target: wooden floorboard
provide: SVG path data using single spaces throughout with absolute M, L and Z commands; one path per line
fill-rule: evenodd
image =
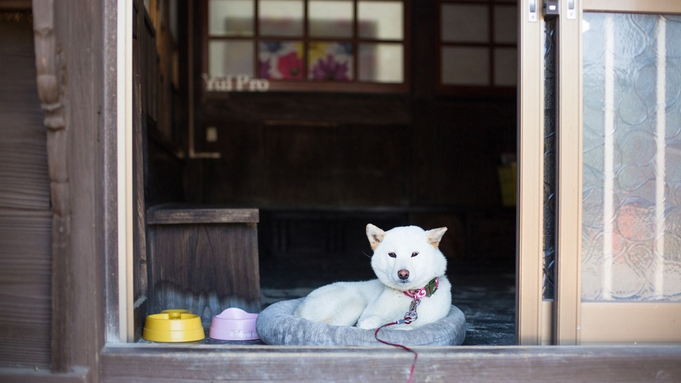
M 82 367 L 76 367 L 66 373 L 53 373 L 48 369 L 41 369 L 37 368 L 0 368 L 0 383 L 33 383 L 37 382 L 46 383 L 85 383 L 91 381 L 90 370 Z
M 202 346 L 191 347 L 168 345 L 117 345 L 104 348 L 101 357 L 101 381 L 113 383 L 124 382 L 204 382 L 237 381 L 260 382 L 270 381 L 325 382 L 398 382 L 407 380 L 413 355 L 402 350 L 385 347 L 327 348 L 311 347 L 235 346 L 228 347 Z M 681 346 L 645 346 L 573 347 L 472 347 L 461 347 L 414 348 L 419 354 L 413 382 L 442 382 L 446 381 L 469 382 L 551 382 L 574 381 L 607 382 L 681 381 Z

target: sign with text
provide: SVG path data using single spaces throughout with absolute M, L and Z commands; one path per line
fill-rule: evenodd
M 269 90 L 269 81 L 266 79 L 262 79 L 252 78 L 247 75 L 229 75 L 221 77 L 211 77 L 207 74 L 203 73 L 202 77 L 204 81 L 206 91 L 229 92 L 264 92 Z

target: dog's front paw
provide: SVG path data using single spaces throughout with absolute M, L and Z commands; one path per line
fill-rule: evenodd
M 378 316 L 370 316 L 370 317 L 359 319 L 361 320 L 357 323 L 357 327 L 363 329 L 375 329 L 380 327 L 385 324 L 386 324 L 384 320 Z

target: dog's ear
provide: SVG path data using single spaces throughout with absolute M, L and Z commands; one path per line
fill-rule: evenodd
M 375 250 L 383 239 L 386 233 L 381 229 L 372 224 L 368 223 L 366 227 L 366 234 L 371 246 L 372 250 Z
M 442 228 L 437 228 L 426 231 L 427 240 L 433 247 L 438 248 L 440 242 L 443 236 L 447 229 L 446 227 L 440 227 Z

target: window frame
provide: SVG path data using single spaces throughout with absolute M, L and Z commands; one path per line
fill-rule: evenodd
M 347 41 L 352 43 L 355 48 L 353 56 L 353 71 L 358 74 L 358 47 L 362 42 L 391 43 L 401 42 L 403 49 L 403 83 L 360 82 L 357 78 L 351 81 L 311 81 L 306 78 L 308 71 L 304 71 L 304 79 L 299 81 L 269 80 L 269 92 L 333 92 L 376 93 L 406 93 L 410 91 L 411 69 L 411 0 L 369 0 L 373 2 L 389 2 L 400 1 L 403 5 L 403 40 L 382 40 L 360 39 L 357 34 L 357 17 L 358 9 L 357 5 L 360 0 L 350 0 L 354 3 L 353 12 L 353 37 L 348 39 L 344 38 L 310 38 L 307 33 L 308 29 L 307 14 L 309 0 L 302 0 L 304 7 L 303 36 L 296 38 L 261 37 L 257 32 L 258 28 L 254 25 L 254 35 L 250 37 L 209 37 L 209 27 L 208 10 L 210 0 L 202 0 L 200 18 L 202 27 L 200 32 L 201 62 L 201 75 L 208 74 L 209 52 L 209 43 L 211 39 L 218 40 L 247 39 L 254 42 L 254 66 L 257 66 L 258 44 L 261 40 L 274 39 L 303 41 L 304 45 L 303 62 L 307 61 L 307 54 L 305 50 L 308 42 L 322 41 Z M 216 97 L 219 92 L 206 90 L 204 83 L 200 90 L 209 97 Z M 257 4 L 258 0 L 253 0 L 255 9 L 254 24 L 258 23 Z M 307 69 L 307 63 L 303 66 Z
M 461 96 L 465 95 L 486 96 L 515 97 L 519 86 L 519 79 L 515 86 L 502 85 L 498 86 L 494 84 L 494 67 L 495 59 L 494 50 L 497 48 L 515 48 L 517 53 L 518 63 L 520 60 L 520 54 L 519 50 L 520 44 L 520 30 L 518 30 L 518 41 L 516 44 L 506 43 L 495 43 L 494 38 L 494 12 L 496 6 L 506 7 L 507 6 L 514 6 L 518 7 L 519 1 L 515 0 L 437 0 L 437 18 L 436 23 L 437 27 L 436 58 L 435 62 L 437 75 L 436 82 L 436 92 L 441 95 L 448 95 Z M 489 85 L 468 85 L 442 84 L 443 69 L 442 66 L 442 49 L 445 47 L 486 47 L 489 53 L 488 61 L 489 65 L 488 76 L 490 83 Z M 478 5 L 483 6 L 487 6 L 489 39 L 486 43 L 458 42 L 446 42 L 442 40 L 442 6 L 445 4 Z M 520 71 L 519 65 L 516 71 Z

